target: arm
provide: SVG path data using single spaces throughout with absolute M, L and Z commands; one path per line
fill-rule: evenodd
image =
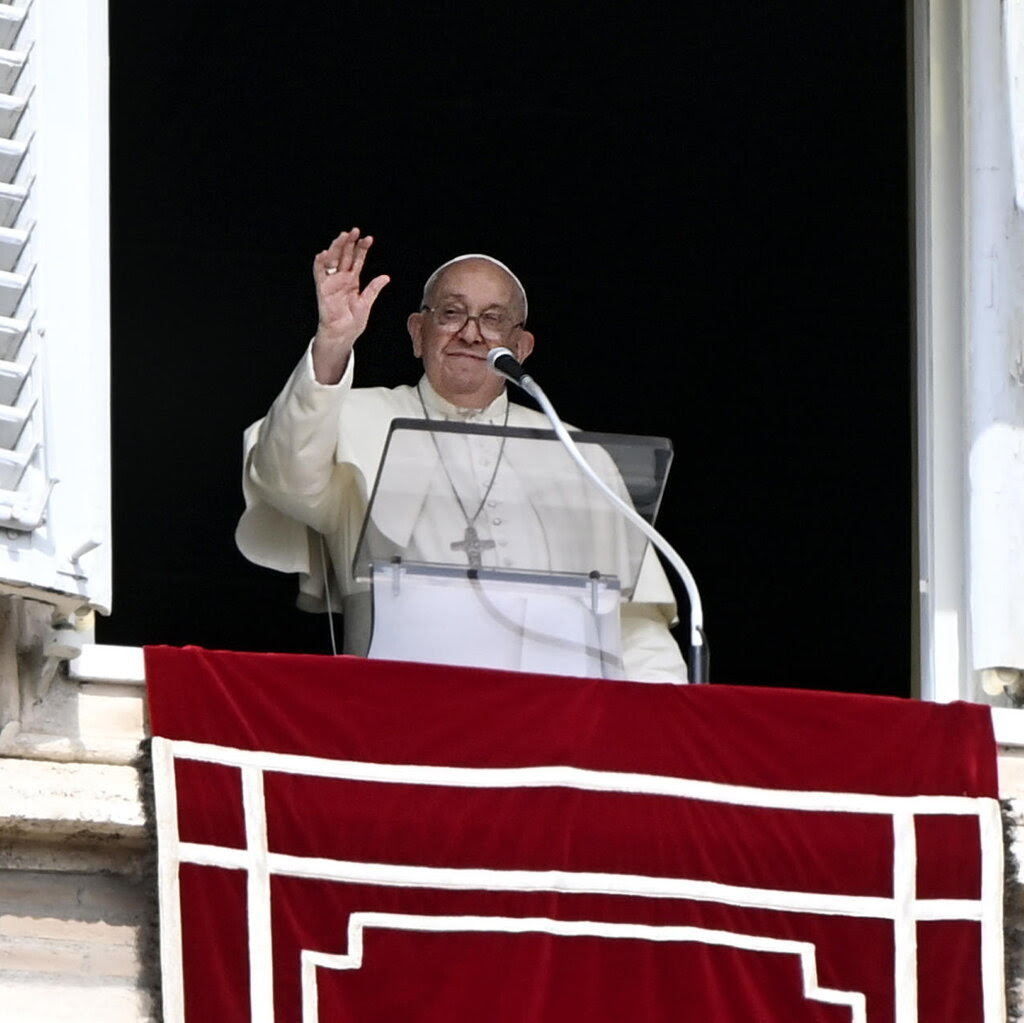
M 339 416 L 352 382 L 354 360 L 350 357 L 346 373 L 336 385 L 322 385 L 315 378 L 311 344 L 265 417 L 247 431 L 243 482 L 248 502 L 254 501 L 271 506 L 284 514 L 321 532 L 331 532 L 340 501 L 335 477 Z
M 334 463 L 340 408 L 351 386 L 353 345 L 363 333 L 374 301 L 390 278 L 378 275 L 361 292 L 359 278 L 372 238 L 361 236 L 358 228 L 343 232 L 313 260 L 313 274 L 318 306 L 318 326 L 312 344 L 264 420 L 255 428 L 247 458 L 245 473 L 246 488 L 253 497 L 323 532 L 333 528 L 341 503 Z

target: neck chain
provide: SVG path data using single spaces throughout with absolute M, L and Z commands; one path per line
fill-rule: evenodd
M 441 465 L 450 488 L 466 523 L 465 531 L 463 540 L 452 542 L 449 547 L 454 551 L 465 551 L 470 567 L 478 567 L 482 565 L 481 552 L 486 549 L 492 549 L 496 546 L 494 540 L 481 540 L 475 526 L 476 521 L 484 507 L 494 485 L 501 465 L 507 437 L 503 435 L 493 471 L 475 512 L 470 516 L 456 488 L 438 444 L 436 436 L 431 431 L 431 437 Z M 419 383 L 416 389 L 426 421 L 431 421 Z M 506 396 L 506 408 L 502 426 L 507 428 L 509 417 L 509 402 Z

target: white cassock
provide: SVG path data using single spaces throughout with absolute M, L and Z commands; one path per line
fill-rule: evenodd
M 346 649 L 359 649 L 369 629 L 369 587 L 353 578 L 352 566 L 373 483 L 392 421 L 396 418 L 424 419 L 424 405 L 429 418 L 501 426 L 551 428 L 543 414 L 509 402 L 504 392 L 484 410 L 463 410 L 439 396 L 424 377 L 418 387 L 352 388 L 354 357 L 338 385 L 320 385 L 313 376 L 311 353 L 308 349 L 266 416 L 246 430 L 243 484 L 246 506 L 235 534 L 240 551 L 255 564 L 300 575 L 299 607 L 323 611 L 325 584 L 319 536 L 325 537 L 345 618 Z M 419 463 L 423 486 L 410 479 L 407 493 L 416 497 L 385 528 L 409 560 L 453 562 L 452 543 L 462 539 L 468 519 L 488 546 L 479 554 L 484 567 L 548 568 L 555 547 L 561 569 L 572 564 L 575 544 L 580 559 L 588 557 L 594 541 L 582 542 L 586 529 L 554 534 L 549 524 L 566 516 L 549 516 L 523 497 L 522 469 L 494 437 L 441 436 L 439 448 L 425 434 L 419 442 L 431 445 Z M 667 627 L 675 620 L 676 602 L 656 556 L 648 547 L 632 598 L 620 607 L 624 676 L 631 680 L 677 682 L 686 680 L 686 665 Z M 615 515 L 601 513 L 598 520 L 621 531 L 621 523 Z M 573 498 L 565 488 L 551 497 L 553 504 L 564 504 Z

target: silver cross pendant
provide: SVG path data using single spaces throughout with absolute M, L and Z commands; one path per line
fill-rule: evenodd
M 452 542 L 450 546 L 453 551 L 459 550 L 466 553 L 469 565 L 473 567 L 480 567 L 482 563 L 481 554 L 483 550 L 496 548 L 495 540 L 481 540 L 475 527 L 470 523 L 466 528 L 463 540 Z

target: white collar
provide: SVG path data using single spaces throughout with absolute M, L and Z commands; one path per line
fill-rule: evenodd
M 482 409 L 474 409 L 455 405 L 438 394 L 424 374 L 418 385 L 424 404 L 431 415 L 436 415 L 444 419 L 465 422 L 474 421 L 500 423 L 505 419 L 508 402 L 507 392 L 503 390 L 489 405 Z

